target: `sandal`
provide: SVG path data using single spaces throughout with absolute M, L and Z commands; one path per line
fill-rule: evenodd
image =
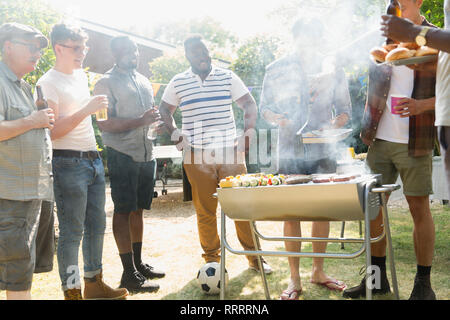
M 297 300 L 299 299 L 299 295 L 302 293 L 302 289 L 297 290 L 295 289 L 285 289 L 280 296 L 280 300 Z
M 342 291 L 347 287 L 345 283 L 344 282 L 333 279 L 322 282 L 316 282 L 310 281 L 311 283 L 322 286 L 332 291 Z

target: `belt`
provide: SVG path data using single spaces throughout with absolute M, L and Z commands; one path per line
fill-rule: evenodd
M 87 152 L 72 150 L 53 150 L 53 157 L 66 157 L 79 158 L 83 158 L 93 160 L 100 158 L 101 158 L 99 152 L 97 151 L 87 151 Z

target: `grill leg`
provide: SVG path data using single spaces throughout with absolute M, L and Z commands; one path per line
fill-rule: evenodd
M 399 301 L 399 292 L 395 266 L 394 255 L 392 243 L 392 237 L 391 237 L 389 221 L 387 207 L 387 202 L 385 193 L 381 193 L 382 201 L 382 208 L 383 214 L 384 226 L 386 233 L 387 243 L 387 247 L 390 264 L 391 275 L 395 298 Z
M 220 271 L 220 284 L 221 282 L 220 291 L 220 300 L 224 300 L 225 298 L 226 283 L 225 278 L 225 259 L 226 249 L 224 243 L 225 243 L 226 233 L 226 226 L 225 215 L 223 211 L 221 211 L 221 250 Z
M 342 222 L 341 233 L 341 238 L 344 238 L 345 225 L 345 221 Z M 344 249 L 345 248 L 344 243 L 343 241 L 341 244 L 341 249 Z
M 257 257 L 259 270 L 260 272 L 264 288 L 265 294 L 267 300 L 270 300 L 270 295 L 268 287 L 267 281 L 262 262 L 262 257 L 263 256 L 259 255 Z M 255 230 L 256 229 L 254 221 L 251 221 L 250 224 L 252 236 L 255 248 L 255 251 L 261 251 L 261 248 L 259 239 L 256 235 Z
M 371 263 L 371 240 L 370 227 L 369 210 L 368 205 L 366 205 L 365 212 L 365 239 L 366 261 L 366 300 L 372 300 L 372 292 L 371 287 L 372 283 L 370 283 L 371 278 L 371 274 L 369 274 Z M 365 198 L 368 199 L 368 197 Z

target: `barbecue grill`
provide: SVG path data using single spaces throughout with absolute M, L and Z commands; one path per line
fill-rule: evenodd
M 225 299 L 225 255 L 227 250 L 234 254 L 243 255 L 257 256 L 259 268 L 265 292 L 266 298 L 270 299 L 266 278 L 262 268 L 262 256 L 306 257 L 351 259 L 358 257 L 366 251 L 366 278 L 369 282 L 372 278 L 370 243 L 379 242 L 386 236 L 394 293 L 397 299 L 399 298 L 386 201 L 385 194 L 401 188 L 397 185 L 381 185 L 381 175 L 374 175 L 370 174 L 345 182 L 334 182 L 317 184 L 312 182 L 305 184 L 256 187 L 252 188 L 217 188 L 217 195 L 221 208 L 221 287 L 220 298 Z M 292 237 L 268 237 L 261 234 L 256 227 L 256 221 L 285 221 L 287 220 L 310 221 L 365 221 L 365 233 L 363 238 L 354 239 L 350 238 L 316 238 Z M 362 243 L 361 248 L 353 253 L 319 253 L 276 251 L 262 251 L 260 244 L 260 239 L 268 241 L 330 242 L 341 243 Z M 255 247 L 255 251 L 243 250 L 236 250 L 230 247 L 226 238 L 226 217 L 234 220 L 249 221 Z M 375 219 L 378 215 L 381 206 L 384 220 L 383 234 L 376 238 L 370 238 L 370 221 Z M 371 283 L 366 284 L 366 298 L 371 299 Z

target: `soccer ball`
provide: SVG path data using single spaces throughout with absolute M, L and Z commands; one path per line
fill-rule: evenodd
M 220 264 L 216 262 L 211 262 L 205 264 L 198 272 L 197 276 L 197 280 L 201 289 L 205 294 L 212 295 L 216 295 L 220 293 L 220 285 L 221 287 L 220 278 Z M 225 282 L 228 283 L 228 274 L 225 269 Z

